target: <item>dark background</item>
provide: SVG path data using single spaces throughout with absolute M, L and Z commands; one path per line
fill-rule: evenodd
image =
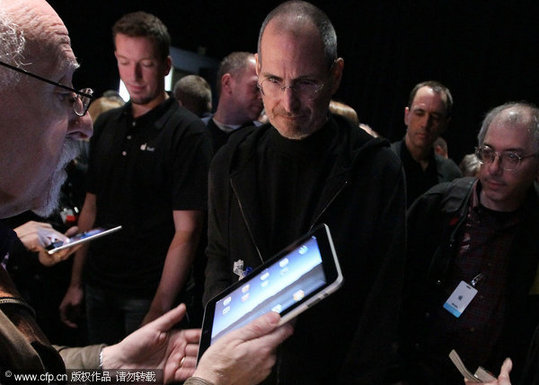
M 339 42 L 339 54 L 346 60 L 342 86 L 335 98 L 355 108 L 361 120 L 392 141 L 404 136 L 403 111 L 411 88 L 421 80 L 439 80 L 451 89 L 455 102 L 454 117 L 445 137 L 449 144 L 450 156 L 458 163 L 464 154 L 472 152 L 481 120 L 487 110 L 506 101 L 526 100 L 539 104 L 538 58 L 539 40 L 539 1 L 453 1 L 449 0 L 413 1 L 312 1 L 327 13 L 336 28 Z M 111 25 L 126 12 L 144 10 L 159 16 L 169 29 L 173 46 L 195 52 L 202 46 L 207 55 L 219 60 L 228 53 L 239 50 L 255 52 L 259 28 L 266 14 L 277 5 L 279 1 L 251 0 L 226 1 L 140 0 L 123 1 L 113 0 L 78 1 L 72 0 L 49 0 L 66 24 L 71 34 L 73 48 L 82 65 L 75 78 L 78 87 L 91 86 L 100 94 L 107 89 L 116 88 L 119 80 L 111 41 Z

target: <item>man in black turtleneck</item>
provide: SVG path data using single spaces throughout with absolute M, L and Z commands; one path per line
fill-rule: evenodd
M 330 228 L 344 276 L 344 286 L 330 297 L 297 318 L 294 337 L 281 348 L 276 368 L 266 383 L 294 384 L 349 383 L 387 384 L 400 299 L 404 252 L 404 178 L 399 160 L 386 141 L 373 138 L 347 120 L 328 114 L 329 101 L 339 87 L 343 70 L 343 59 L 338 57 L 335 31 L 330 21 L 322 11 L 308 3 L 295 1 L 282 4 L 269 14 L 261 28 L 257 58 L 258 85 L 270 123 L 257 128 L 246 128 L 230 137 L 227 144 L 214 158 L 210 174 L 208 265 L 206 271 L 205 302 L 239 278 L 233 271 L 234 263 L 242 259 L 244 271 L 255 267 L 319 223 L 326 223 Z

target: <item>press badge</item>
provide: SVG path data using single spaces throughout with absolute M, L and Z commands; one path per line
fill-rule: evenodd
M 460 283 L 444 304 L 443 308 L 447 310 L 457 318 L 459 318 L 478 292 L 478 290 L 471 285 L 465 282 L 466 281 L 461 281 Z

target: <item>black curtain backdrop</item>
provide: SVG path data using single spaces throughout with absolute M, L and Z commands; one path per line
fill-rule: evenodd
M 335 98 L 355 108 L 361 120 L 392 141 L 399 139 L 404 135 L 403 112 L 411 88 L 421 80 L 439 80 L 451 89 L 455 101 L 454 116 L 445 137 L 448 142 L 450 156 L 458 163 L 464 154 L 472 152 L 482 117 L 491 108 L 507 101 L 527 100 L 539 104 L 538 58 L 539 38 L 539 0 L 521 1 L 453 1 L 449 0 L 413 1 L 319 1 L 312 2 L 327 13 L 336 28 L 339 42 L 339 54 L 345 59 L 345 71 L 341 87 Z M 211 1 L 158 0 L 150 1 L 98 0 L 86 2 L 70 0 L 49 0 L 51 4 L 64 20 L 70 31 L 74 50 L 82 65 L 74 80 L 77 87 L 93 86 L 98 93 L 117 86 L 118 78 L 111 40 L 111 25 L 125 13 L 141 9 L 153 13 L 162 19 L 171 34 L 173 46 L 195 52 L 202 46 L 207 55 L 218 59 L 235 50 L 256 51 L 258 30 L 266 14 L 280 2 L 263 0 Z

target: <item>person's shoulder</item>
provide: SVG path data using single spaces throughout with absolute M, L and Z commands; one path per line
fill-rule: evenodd
M 120 107 L 114 108 L 103 112 L 99 114 L 99 115 L 95 120 L 94 125 L 94 129 L 98 129 L 103 126 L 113 123 L 123 114 L 126 109 L 125 105 Z
M 226 166 L 228 167 L 231 163 L 238 164 L 251 157 L 258 147 L 272 126 L 268 123 L 261 126 L 249 126 L 239 129 L 231 134 L 226 143 L 215 153 L 212 163 L 213 167 Z
M 436 204 L 437 208 L 445 212 L 454 212 L 461 209 L 462 206 L 468 199 L 472 190 L 473 186 L 477 179 L 473 177 L 461 177 L 448 182 L 442 182 L 432 187 L 419 197 L 417 199 L 411 207 L 410 210 L 415 206 L 423 205 L 427 203 L 431 205 Z
M 206 131 L 206 126 L 198 116 L 187 109 L 175 103 L 171 108 L 173 125 L 177 127 L 183 127 L 198 131 Z
M 453 160 L 449 158 L 445 158 L 435 153 L 435 159 L 437 166 L 438 172 L 448 181 L 462 176 L 462 173 L 460 169 L 457 165 Z

